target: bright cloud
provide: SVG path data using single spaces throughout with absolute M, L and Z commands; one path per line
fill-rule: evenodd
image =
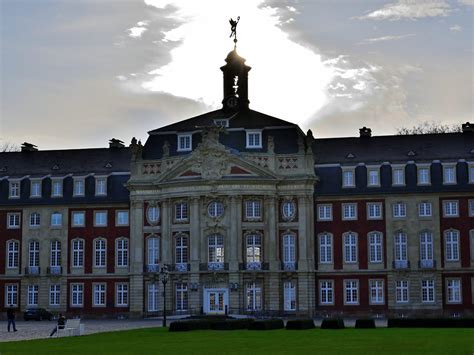
M 415 36 L 415 34 L 409 34 L 405 35 L 401 35 L 395 36 L 397 35 L 385 36 L 373 38 L 369 38 L 362 41 L 357 44 L 371 44 L 375 43 L 382 42 L 397 40 L 403 39 L 409 37 Z
M 443 0 L 426 0 L 422 1 L 416 0 L 400 0 L 396 3 L 387 4 L 383 7 L 358 18 L 363 20 L 367 19 L 376 20 L 388 20 L 393 21 L 405 19 L 409 19 L 414 20 L 422 18 L 431 17 L 447 16 L 451 11 L 450 5 Z
M 458 0 L 458 2 L 464 5 L 474 6 L 474 0 Z
M 458 25 L 453 25 L 455 26 L 450 27 L 450 31 L 457 32 L 458 32 L 462 31 L 462 27 Z
M 144 32 L 147 31 L 148 21 L 139 21 L 136 27 L 131 27 L 133 28 L 128 29 L 129 33 L 129 36 L 133 38 L 137 38 L 141 37 Z

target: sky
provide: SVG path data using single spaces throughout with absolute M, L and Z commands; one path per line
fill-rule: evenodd
M 133 136 L 146 142 L 147 131 L 222 107 L 222 73 L 219 69 L 233 44 L 230 34 L 229 18 L 239 17 L 237 51 L 252 68 L 249 74 L 249 100 L 252 109 L 298 124 L 304 131 L 311 129 L 315 137 L 357 136 L 361 126 L 371 127 L 373 135 L 395 134 L 397 129 L 428 121 L 451 124 L 473 121 L 474 103 L 473 38 L 474 0 L 233 0 L 0 0 L 1 51 L 0 74 L 0 144 L 30 142 L 43 150 L 96 147 L 106 147 L 109 139 L 118 138 L 128 144 Z

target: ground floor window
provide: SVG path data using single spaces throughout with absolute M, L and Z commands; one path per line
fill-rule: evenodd
M 179 311 L 186 311 L 188 308 L 188 296 L 187 283 L 177 283 L 176 286 L 176 310 Z
M 71 284 L 71 306 L 76 307 L 82 307 L 83 305 L 83 291 L 84 287 L 83 284 Z
M 358 304 L 359 302 L 358 295 L 359 297 L 358 290 L 358 281 L 354 280 L 345 280 L 344 282 L 345 292 L 345 296 L 344 301 L 345 299 L 345 304 L 351 305 L 354 304 Z
M 39 286 L 37 285 L 29 285 L 28 288 L 28 298 L 27 302 L 28 306 L 37 306 L 38 304 L 38 298 Z
M 16 284 L 10 284 L 5 286 L 7 287 L 6 288 L 5 307 L 9 307 L 12 306 L 16 307 L 18 304 L 18 285 Z
M 116 284 L 116 306 L 120 307 L 124 307 L 128 306 L 128 284 L 126 283 L 120 283 Z
M 98 284 L 94 284 L 93 290 L 94 289 L 93 294 L 94 306 L 105 306 L 106 302 L 106 284 L 102 283 Z
M 434 280 L 422 280 L 422 286 L 421 284 L 422 294 L 422 302 L 425 303 L 431 303 L 435 301 L 435 297 L 434 292 L 435 291 L 434 286 Z
M 287 281 L 289 282 L 284 282 L 284 310 L 287 311 L 295 311 L 296 309 L 296 286 L 295 282 L 291 281 Z
M 447 295 L 447 302 L 450 303 L 461 303 L 461 280 L 459 279 L 447 279 L 446 281 Z
M 325 280 L 324 281 L 320 281 L 320 304 L 325 305 L 330 305 L 334 304 L 334 291 L 333 287 L 334 287 L 333 281 Z
M 406 280 L 397 280 L 395 284 L 396 284 L 396 302 L 399 303 L 408 303 L 409 301 L 409 292 L 408 281 Z
M 247 283 L 246 294 L 247 306 L 247 310 L 250 311 L 257 311 L 262 309 L 262 291 L 260 286 L 256 283 Z
M 49 302 L 50 306 L 59 306 L 60 304 L 60 285 L 58 284 L 52 284 L 54 285 L 50 285 Z
M 384 285 L 383 280 L 369 280 L 370 296 L 370 303 L 373 304 L 383 304 L 384 302 Z
M 147 307 L 149 312 L 153 312 L 158 311 L 158 305 L 159 297 L 158 284 L 154 283 L 152 283 L 148 285 L 148 307 Z

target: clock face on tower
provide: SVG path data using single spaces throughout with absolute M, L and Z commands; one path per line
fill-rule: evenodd
M 239 101 L 238 97 L 234 96 L 231 96 L 227 98 L 225 102 L 226 103 L 226 107 L 233 109 L 239 106 Z

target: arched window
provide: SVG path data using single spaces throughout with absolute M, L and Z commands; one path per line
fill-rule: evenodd
M 94 266 L 98 268 L 101 268 L 106 267 L 106 240 L 102 238 L 98 238 L 94 240 Z
M 116 266 L 119 267 L 124 267 L 128 266 L 128 239 L 124 238 L 121 238 L 116 240 Z
M 428 231 L 422 231 L 420 234 L 420 267 L 433 267 L 433 236 L 432 232 Z
M 343 235 L 344 245 L 344 259 L 345 263 L 356 263 L 358 259 L 357 254 L 357 234 L 352 232 L 348 232 Z
M 455 230 L 447 230 L 449 231 L 445 231 L 445 255 L 446 261 L 458 261 L 459 259 L 459 231 Z
M 332 263 L 333 252 L 332 239 L 332 235 L 329 233 L 321 233 L 319 236 L 319 257 L 320 263 Z
M 60 267 L 61 265 L 61 242 L 59 241 L 51 241 L 50 248 L 50 266 L 53 267 Z
M 408 267 L 407 241 L 407 234 L 401 231 L 395 233 L 394 238 L 394 254 L 395 268 L 404 268 Z
M 382 233 L 378 232 L 372 232 L 368 234 L 369 254 L 369 262 L 372 263 L 381 263 L 383 259 L 382 245 L 383 241 Z
M 83 267 L 84 265 L 84 240 L 80 239 L 75 239 L 73 240 L 72 241 L 72 267 Z
M 7 241 L 7 268 L 18 268 L 19 264 L 19 242 L 15 240 L 9 240 L 11 241 Z
M 31 241 L 29 244 L 29 267 L 39 267 L 39 259 L 40 253 L 39 255 L 40 250 L 40 246 L 38 241 Z

